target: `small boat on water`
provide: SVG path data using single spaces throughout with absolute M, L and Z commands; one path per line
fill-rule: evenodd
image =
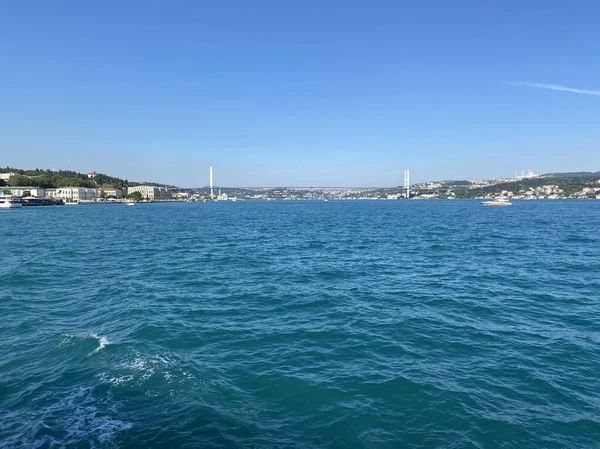
M 487 206 L 510 206 L 513 204 L 510 202 L 505 198 L 496 198 L 495 200 L 485 201 L 481 201 L 482 205 Z
M 0 208 L 18 208 L 22 207 L 21 198 L 17 196 L 0 194 Z
M 134 206 L 135 204 L 136 203 L 132 200 L 128 200 L 124 201 L 124 204 L 128 206 Z

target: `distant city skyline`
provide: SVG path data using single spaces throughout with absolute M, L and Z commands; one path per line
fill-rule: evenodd
M 0 8 L 3 101 L 0 110 L 0 165 L 24 168 L 53 168 L 100 172 L 137 181 L 149 181 L 192 187 L 208 185 L 208 166 L 214 166 L 214 186 L 402 186 L 404 169 L 411 169 L 411 183 L 447 179 L 486 179 L 512 176 L 527 166 L 540 172 L 600 171 L 600 130 L 596 124 L 600 108 L 600 62 L 597 58 L 599 3 L 578 1 L 577 7 L 555 0 L 537 4 L 516 1 L 491 4 L 469 1 L 404 4 L 397 2 L 285 2 L 261 0 L 228 4 L 174 1 L 145 3 L 142 14 L 137 3 L 110 1 L 94 5 L 69 0 L 62 2 L 5 2 Z

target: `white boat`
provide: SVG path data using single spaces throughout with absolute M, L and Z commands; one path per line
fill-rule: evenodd
M 128 200 L 124 201 L 124 204 L 128 206 L 134 206 L 135 204 L 135 202 L 131 200 Z
M 11 195 L 0 195 L 0 208 L 18 208 L 22 207 L 21 198 L 17 196 Z
M 481 201 L 482 205 L 487 206 L 510 206 L 513 204 L 510 202 L 505 198 L 496 198 L 495 200 L 487 201 Z

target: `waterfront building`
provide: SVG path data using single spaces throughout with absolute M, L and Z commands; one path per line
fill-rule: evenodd
M 62 199 L 66 204 L 73 203 L 79 203 L 80 201 L 84 201 L 95 200 L 97 197 L 96 189 L 92 188 L 78 187 L 64 187 L 60 188 L 56 188 L 46 189 L 46 197 L 49 198 Z
M 127 191 L 128 195 L 131 195 L 132 193 L 139 192 L 143 199 L 154 200 L 163 200 L 171 198 L 171 192 L 168 188 L 164 187 L 160 187 L 145 185 L 139 185 L 141 186 L 129 187 Z
M 121 198 L 123 195 L 123 191 L 119 189 L 111 188 L 99 188 L 97 189 L 96 190 L 97 196 L 99 199 L 103 191 L 106 197 L 112 197 Z
M 11 194 L 17 196 L 23 196 L 25 192 L 29 192 L 29 196 L 40 198 L 45 198 L 45 189 L 39 187 L 17 186 L 12 186 L 10 187 L 6 187 L 2 189 L 10 190 Z

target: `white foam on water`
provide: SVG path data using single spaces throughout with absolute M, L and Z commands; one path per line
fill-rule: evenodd
M 166 385 L 184 384 L 194 380 L 195 376 L 190 372 L 182 368 L 181 363 L 178 359 L 168 355 L 144 355 L 136 353 L 131 359 L 115 367 L 119 375 L 111 375 L 117 381 L 123 379 L 130 382 L 132 374 L 136 382 L 140 385 L 148 381 L 152 378 L 156 381 L 161 378 Z
M 95 339 L 99 341 L 99 346 L 88 355 L 91 355 L 95 354 L 100 351 L 107 345 L 111 343 L 106 336 L 99 336 L 93 333 L 89 335 L 90 337 Z
M 101 382 L 105 382 L 117 386 L 130 383 L 135 379 L 133 375 L 111 375 L 110 373 L 104 372 L 97 375 L 97 377 Z
M 63 338 L 59 344 L 58 343 L 58 348 L 62 348 L 73 344 L 73 340 L 77 337 L 75 335 L 71 334 L 60 334 Z
M 92 355 L 97 353 L 111 343 L 106 336 L 100 336 L 94 333 L 92 333 L 85 335 L 78 335 L 63 333 L 61 342 L 58 344 L 58 348 L 62 348 L 70 346 L 74 344 L 78 340 L 82 340 L 93 339 L 98 342 L 98 347 L 91 351 L 88 355 Z
M 118 432 L 132 428 L 132 424 L 121 421 L 102 414 L 98 407 L 100 401 L 93 395 L 94 387 L 82 387 L 78 391 L 74 391 L 58 404 L 60 409 L 65 411 L 65 417 L 61 420 L 64 428 L 68 434 L 67 440 L 74 443 L 88 441 L 91 447 L 94 447 L 96 442 L 103 443 L 107 443 L 112 441 Z
M 36 417 L 37 423 L 23 432 L 11 439 L 0 443 L 0 449 L 6 443 L 8 447 L 26 447 L 30 448 L 47 447 L 65 447 L 84 446 L 92 448 L 99 447 L 111 447 L 114 439 L 118 433 L 132 428 L 132 424 L 116 419 L 112 415 L 117 413 L 118 403 L 112 401 L 112 395 L 105 392 L 101 398 L 94 395 L 95 386 L 89 386 L 71 390 L 59 400 L 39 410 Z M 15 424 L 32 419 L 28 416 L 14 416 Z

